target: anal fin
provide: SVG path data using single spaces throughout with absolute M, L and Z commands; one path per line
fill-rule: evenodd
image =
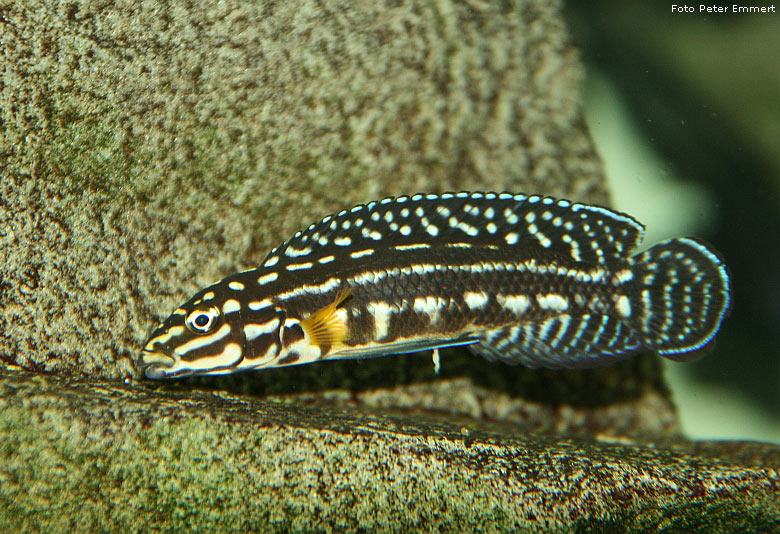
M 479 343 L 470 347 L 472 351 L 490 360 L 499 360 L 511 364 L 520 364 L 532 368 L 585 368 L 596 367 L 622 359 L 641 351 L 642 346 L 637 335 L 627 326 L 618 319 L 609 315 L 589 314 L 574 316 L 564 314 L 541 321 L 515 324 L 487 331 Z
M 332 353 L 328 354 L 327 359 L 357 359 L 379 357 L 395 354 L 409 353 L 455 346 L 472 345 L 479 342 L 480 338 L 470 335 L 460 337 L 447 339 L 421 339 L 383 344 L 377 344 L 369 346 L 345 347 Z

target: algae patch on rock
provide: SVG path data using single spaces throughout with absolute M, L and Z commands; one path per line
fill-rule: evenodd
M 0 527 L 5 531 L 101 531 L 146 532 L 160 530 L 299 532 L 344 531 L 400 532 L 418 529 L 452 532 L 470 531 L 479 525 L 491 532 L 535 532 L 595 530 L 690 532 L 732 531 L 746 526 L 753 532 L 769 532 L 780 525 L 780 452 L 776 446 L 757 444 L 666 442 L 660 447 L 538 434 L 511 437 L 511 433 L 414 417 L 286 405 L 220 393 L 160 392 L 141 386 L 24 376 L 18 373 L 4 373 L 0 382 L 0 477 Z

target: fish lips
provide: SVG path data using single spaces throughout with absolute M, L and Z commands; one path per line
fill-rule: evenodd
M 136 362 L 136 367 L 143 371 L 146 377 L 152 379 L 156 379 L 167 378 L 173 374 L 170 370 L 176 366 L 176 358 L 170 355 L 160 352 L 151 351 L 147 350 L 143 350 L 139 358 Z

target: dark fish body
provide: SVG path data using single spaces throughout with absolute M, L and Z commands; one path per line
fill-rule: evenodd
M 677 360 L 689 360 L 708 350 L 730 305 L 730 280 L 725 266 L 712 247 L 694 238 L 674 238 L 631 256 L 641 240 L 644 227 L 630 216 L 601 207 L 533 195 L 468 192 L 406 196 L 375 201 L 328 216 L 270 252 L 259 268 L 233 275 L 197 293 L 156 329 L 144 348 L 139 362 L 150 379 L 222 373 L 313 362 L 321 359 L 369 357 L 462 345 L 487 358 L 534 367 L 594 367 L 647 350 Z

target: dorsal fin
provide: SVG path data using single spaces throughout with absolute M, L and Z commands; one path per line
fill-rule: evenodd
M 615 259 L 627 258 L 642 239 L 643 226 L 630 216 L 605 208 L 535 195 L 500 193 L 463 192 L 392 197 L 347 209 L 313 224 L 270 253 L 262 264 L 268 267 L 278 265 L 287 269 L 329 262 L 350 256 L 371 255 L 374 249 L 442 246 L 464 244 L 476 246 L 510 246 L 527 253 L 551 254 L 593 264 L 604 264 Z

